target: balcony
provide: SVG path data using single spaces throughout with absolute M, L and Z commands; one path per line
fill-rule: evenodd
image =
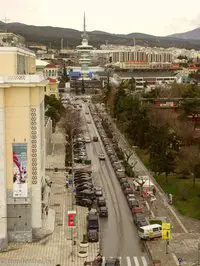
M 0 84 L 7 84 L 14 83 L 23 84 L 36 83 L 40 83 L 45 81 L 46 79 L 42 73 L 38 74 L 28 75 L 20 75 L 4 76 L 0 76 Z

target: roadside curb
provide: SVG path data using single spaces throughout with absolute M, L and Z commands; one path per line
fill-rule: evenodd
M 153 262 L 152 251 L 150 247 L 148 246 L 147 241 L 143 240 L 141 240 L 142 242 L 143 247 L 146 252 L 148 255 L 148 256 L 150 259 L 151 260 L 149 266 L 153 266 Z

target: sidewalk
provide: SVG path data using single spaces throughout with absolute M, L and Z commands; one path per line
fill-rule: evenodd
M 137 155 L 133 149 L 133 153 L 129 161 L 131 163 L 137 162 L 135 169 L 141 172 L 145 175 L 151 176 L 152 181 L 155 185 L 157 189 L 156 198 L 157 199 L 153 204 L 151 209 L 151 213 L 153 217 L 166 217 L 166 221 L 171 223 L 172 228 L 171 232 L 172 238 L 169 243 L 169 254 L 165 254 L 165 250 L 166 244 L 165 240 L 158 239 L 151 241 L 147 241 L 145 246 L 147 250 L 151 255 L 152 259 L 156 260 L 160 260 L 164 266 L 173 266 L 178 265 L 178 258 L 180 257 L 183 259 L 182 266 L 195 266 L 197 262 L 197 247 L 200 242 L 200 223 L 199 221 L 181 216 L 175 209 L 174 207 L 169 205 L 166 200 L 165 194 L 150 173 L 146 168 Z M 118 144 L 122 150 L 132 151 L 128 143 L 123 135 L 116 126 L 111 117 L 106 113 L 103 118 L 107 118 L 118 141 Z M 147 205 L 151 205 L 150 204 L 147 199 Z M 144 212 L 149 213 L 149 211 L 147 210 Z
M 45 173 L 53 180 L 50 199 L 50 207 L 48 215 L 44 220 L 44 227 L 41 232 L 50 234 L 38 242 L 30 243 L 10 243 L 8 250 L 0 254 L 0 265 L 7 266 L 31 266 L 35 265 L 40 266 L 54 266 L 59 263 L 62 266 L 83 266 L 84 261 L 94 260 L 99 250 L 99 243 L 89 243 L 88 250 L 88 258 L 79 258 L 78 253 L 80 250 L 79 244 L 82 240 L 83 234 L 86 234 L 86 222 L 87 208 L 77 206 L 77 227 L 74 232 L 74 237 L 76 241 L 76 245 L 74 247 L 74 256 L 72 256 L 72 245 L 71 234 L 67 227 L 67 211 L 71 209 L 71 199 L 72 201 L 71 187 L 66 190 L 65 186 L 66 174 L 64 171 L 60 172 L 49 171 Z M 47 165 L 54 169 L 55 167 L 64 168 L 65 164 L 65 155 L 64 138 L 57 129 L 53 135 L 54 153 L 47 158 Z

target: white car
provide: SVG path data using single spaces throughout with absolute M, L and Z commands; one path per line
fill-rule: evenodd
M 105 160 L 105 155 L 102 153 L 101 152 L 98 156 L 99 159 L 101 160 Z
M 90 137 L 88 136 L 85 137 L 85 142 L 88 143 L 92 142 L 91 141 Z

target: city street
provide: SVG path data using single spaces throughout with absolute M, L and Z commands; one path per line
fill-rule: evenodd
M 84 114 L 88 108 L 84 103 L 82 111 L 87 120 L 91 120 L 91 124 L 87 124 L 87 131 L 91 138 L 94 136 L 98 136 L 99 140 L 98 142 L 92 142 L 86 144 L 88 154 L 88 158 L 92 160 L 93 174 L 95 183 L 103 187 L 104 193 L 107 201 L 109 216 L 108 218 L 101 218 L 100 224 L 101 226 L 101 243 L 100 243 L 102 251 L 104 257 L 119 257 L 123 266 L 127 266 L 125 265 L 148 266 L 148 260 L 146 255 L 142 249 L 142 245 L 138 236 L 136 228 L 133 222 L 132 216 L 126 200 L 120 186 L 110 162 L 107 156 L 94 123 L 90 114 Z M 106 161 L 99 161 L 98 155 L 102 151 L 106 156 Z

